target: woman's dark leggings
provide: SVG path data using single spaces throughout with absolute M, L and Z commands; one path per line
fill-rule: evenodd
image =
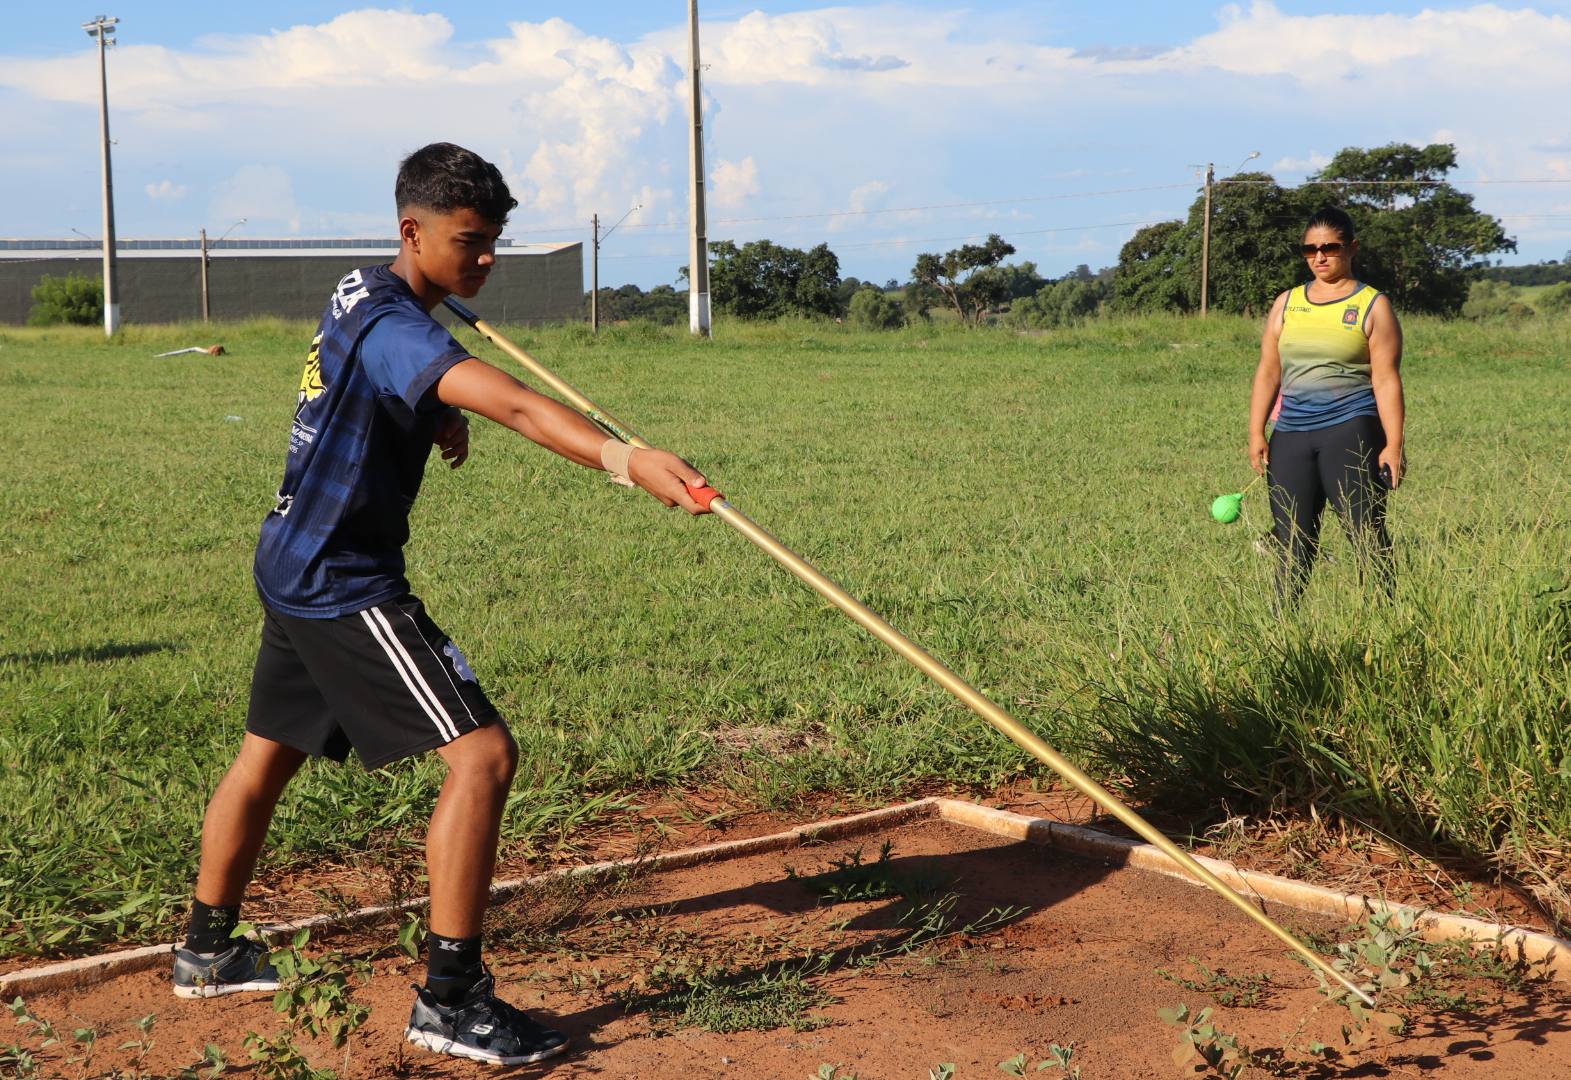
M 1390 593 L 1394 577 L 1390 541 L 1385 527 L 1386 491 L 1378 476 L 1378 455 L 1387 443 L 1379 418 L 1365 415 L 1330 427 L 1304 432 L 1274 432 L 1270 442 L 1268 474 L 1276 544 L 1282 557 L 1277 582 L 1279 604 L 1286 606 L 1295 602 L 1303 590 L 1317 555 L 1322 513 L 1328 498 L 1340 518 L 1355 552 L 1361 585 L 1372 570 L 1384 591 Z

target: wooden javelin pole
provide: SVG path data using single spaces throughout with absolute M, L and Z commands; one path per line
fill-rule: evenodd
M 1194 877 L 1227 900 L 1320 971 L 1371 1007 L 1375 1000 L 1097 782 L 959 676 L 772 536 L 731 504 L 714 488 L 691 488 L 695 498 L 788 570 L 982 717 L 988 723 L 1055 772 L 1069 784 L 1163 852 Z M 654 447 L 460 303 L 450 298 L 444 302 L 464 321 L 609 434 L 638 448 Z

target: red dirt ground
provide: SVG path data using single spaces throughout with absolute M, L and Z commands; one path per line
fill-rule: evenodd
M 1179 1038 L 1155 1013 L 1184 1001 L 1194 1010 L 1210 1003 L 1205 995 L 1176 988 L 1154 969 L 1192 977 L 1186 958 L 1235 974 L 1269 973 L 1271 993 L 1258 1008 L 1218 1008 L 1220 1025 L 1257 1050 L 1280 1048 L 1283 1036 L 1309 1015 L 1299 1046 L 1316 1037 L 1334 1046 L 1346 1012 L 1323 1002 L 1307 972 L 1233 908 L 1206 891 L 1166 877 L 1116 868 L 932 820 L 874 836 L 647 877 L 598 904 L 602 921 L 568 934 L 583 952 L 492 950 L 503 995 L 571 1035 L 571 1054 L 545 1066 L 503 1071 L 432 1055 L 404 1044 L 401 1035 L 418 966 L 392 955 L 390 931 L 319 943 L 374 959 L 376 976 L 357 996 L 374 1010 L 352 1050 L 351 1077 L 476 1077 L 505 1072 L 528 1076 L 623 1078 L 762 1077 L 802 1080 L 824 1063 L 843 1063 L 864 1080 L 923 1080 L 939 1062 L 955 1062 L 957 1080 L 1001 1076 L 995 1063 L 1024 1050 L 1035 1064 L 1053 1043 L 1075 1042 L 1084 1080 L 1180 1076 L 1169 1055 Z M 843 850 L 862 847 L 871 859 L 883 838 L 893 841 L 895 859 L 908 873 L 932 860 L 957 879 L 962 921 L 998 906 L 1023 905 L 1027 913 L 1006 928 L 968 940 L 951 940 L 910 958 L 824 976 L 816 982 L 839 1000 L 818 1010 L 833 1023 L 800 1033 L 785 1029 L 722 1036 L 694 1029 L 652 1037 L 649 1021 L 592 990 L 574 991 L 564 976 L 570 971 L 615 970 L 645 954 L 594 955 L 594 941 L 610 942 L 612 926 L 635 926 L 645 943 L 683 931 L 697 940 L 800 933 L 832 916 L 806 888 L 785 878 L 788 866 L 815 872 Z M 1506 992 L 1497 984 L 1474 980 L 1464 985 L 1489 1003 L 1461 1013 L 1416 1013 L 1406 1037 L 1385 1036 L 1316 1076 L 1416 1076 L 1513 1080 L 1571 1075 L 1571 995 L 1556 986 Z M 275 1021 L 267 998 L 186 1002 L 172 998 L 167 972 L 148 972 L 90 989 L 35 996 L 27 1004 L 62 1030 L 90 1024 L 106 1029 L 100 1046 L 119 1046 L 135 1018 L 157 1011 L 159 1019 L 147 1068 L 165 1072 L 193 1062 L 208 1041 L 222 1045 L 235 1063 L 230 1075 L 250 1075 L 241 1043 L 246 1031 L 272 1032 Z M 872 937 L 894 925 L 893 904 L 879 901 L 835 906 L 852 939 Z M 1274 909 L 1271 913 L 1305 930 L 1336 931 L 1328 922 Z M 318 1066 L 339 1068 L 342 1053 L 311 1047 Z M 97 1068 L 120 1064 L 130 1051 L 107 1051 Z M 612 909 L 631 915 L 615 924 L 603 921 Z

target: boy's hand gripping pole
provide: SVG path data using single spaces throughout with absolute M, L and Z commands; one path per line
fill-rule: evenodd
M 1134 811 L 975 688 L 776 539 L 732 505 L 714 488 L 691 488 L 696 499 L 708 502 L 710 510 L 771 556 L 778 563 L 971 708 L 988 723 L 1055 772 L 1070 785 L 1163 852 L 1188 873 L 1227 900 L 1331 980 L 1371 1007 L 1375 1000 Z M 448 297 L 445 304 L 474 329 L 615 438 L 640 448 L 653 447 L 460 303 Z

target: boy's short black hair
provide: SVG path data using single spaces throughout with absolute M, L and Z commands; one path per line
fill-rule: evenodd
M 395 187 L 396 206 L 400 213 L 414 207 L 444 214 L 463 209 L 471 209 L 498 225 L 505 225 L 510 211 L 518 205 L 499 170 L 475 153 L 451 143 L 441 142 L 427 145 L 407 156 L 401 163 Z
M 1317 227 L 1333 229 L 1344 243 L 1350 243 L 1356 238 L 1353 220 L 1345 210 L 1330 204 L 1322 206 L 1309 217 L 1305 227 L 1305 233 Z

